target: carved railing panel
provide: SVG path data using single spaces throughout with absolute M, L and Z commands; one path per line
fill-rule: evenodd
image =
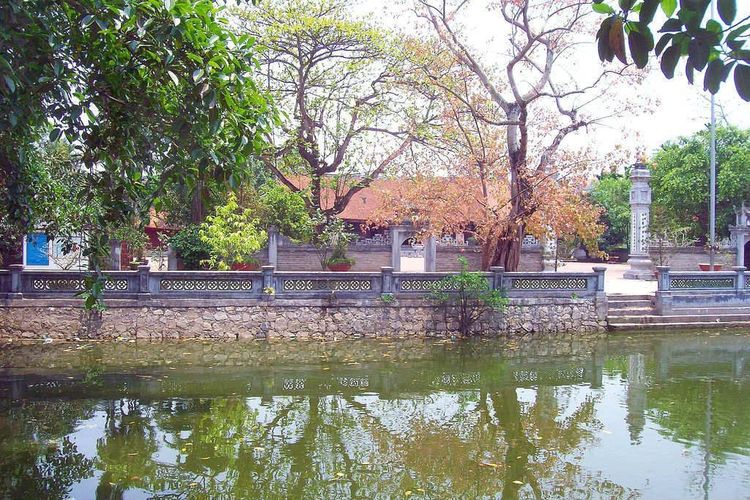
M 373 290 L 372 281 L 368 279 L 344 279 L 340 280 L 332 279 L 284 279 L 282 287 L 284 292 L 332 291 L 352 291 L 357 292 Z
M 531 278 L 511 278 L 511 290 L 587 290 L 587 278 L 583 277 L 550 278 L 544 277 L 535 277 Z
M 251 291 L 253 288 L 253 283 L 251 279 L 195 279 L 184 278 L 180 279 L 161 279 L 159 283 L 160 290 L 172 292 L 177 291 L 198 291 L 219 292 L 228 291 L 232 292 L 239 291 Z

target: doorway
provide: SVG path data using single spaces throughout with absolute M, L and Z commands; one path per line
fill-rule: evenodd
M 400 256 L 401 272 L 425 272 L 425 245 L 413 237 L 409 237 L 401 244 L 400 251 Z

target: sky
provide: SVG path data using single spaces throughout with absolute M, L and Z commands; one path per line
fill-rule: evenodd
M 607 150 L 622 140 L 622 130 L 630 131 L 630 141 L 637 142 L 640 148 L 649 156 L 664 142 L 697 132 L 706 126 L 710 120 L 709 93 L 702 88 L 702 75 L 696 73 L 696 85 L 690 85 L 680 69 L 672 80 L 667 80 L 661 73 L 656 60 L 652 58 L 646 70 L 648 75 L 637 88 L 625 87 L 620 90 L 625 98 L 640 92 L 654 97 L 654 103 L 647 112 L 639 114 L 628 114 L 611 120 L 597 132 L 594 141 L 600 150 Z M 503 38 L 502 27 L 504 23 L 499 12 L 487 8 L 488 0 L 473 0 L 466 15 L 462 19 L 464 40 L 477 49 L 488 62 L 492 61 L 492 54 L 504 49 L 507 43 Z M 361 0 L 359 8 L 368 13 L 379 23 L 407 30 L 414 28 L 415 22 L 412 14 L 408 12 L 411 1 L 383 2 L 379 0 Z M 737 96 L 731 76 L 716 96 L 717 121 L 725 118 L 730 124 L 750 129 L 750 103 L 743 101 Z M 589 73 L 595 76 L 601 69 L 592 35 L 592 43 L 579 48 L 571 71 L 584 77 Z M 738 0 L 738 19 L 750 13 L 750 2 Z M 582 143 L 593 139 L 579 135 L 572 142 Z M 661 25 L 658 17 L 654 22 L 654 26 Z M 680 66 L 685 67 L 682 59 Z

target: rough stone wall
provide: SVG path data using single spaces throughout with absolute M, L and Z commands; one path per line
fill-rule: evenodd
M 252 338 L 291 338 L 328 340 L 359 337 L 415 337 L 451 335 L 458 326 L 440 307 L 415 299 L 400 299 L 388 305 L 379 300 L 333 300 L 307 299 L 258 301 L 154 300 L 147 303 L 111 300 L 108 308 L 99 320 L 90 320 L 77 303 L 71 301 L 32 299 L 22 299 L 0 308 L 0 339 L 66 339 L 83 338 L 164 340 L 169 339 L 207 339 L 228 340 Z M 526 299 L 512 299 L 506 311 L 486 317 L 476 327 L 476 332 L 485 335 L 510 335 L 602 332 L 605 327 L 604 319 L 597 312 L 597 303 L 587 299 L 552 299 L 530 298 Z
M 649 252 L 652 262 L 656 265 L 668 265 L 673 271 L 698 271 L 700 263 L 709 263 L 709 256 L 706 250 L 702 247 L 674 247 L 662 249 L 662 264 L 659 264 L 660 260 L 659 251 L 652 247 Z M 729 270 L 736 263 L 736 252 L 733 250 L 720 250 L 716 255 L 716 264 L 721 264 L 725 270 Z

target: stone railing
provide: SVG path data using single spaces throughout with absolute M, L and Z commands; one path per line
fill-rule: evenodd
M 380 272 L 303 272 L 276 271 L 273 266 L 264 266 L 261 271 L 161 271 L 155 272 L 142 265 L 137 271 L 106 271 L 105 296 L 112 298 L 126 298 L 144 300 L 151 298 L 208 298 L 212 299 L 231 298 L 326 298 L 332 295 L 355 298 L 378 298 L 384 293 L 402 297 L 425 297 L 433 291 L 442 287 L 442 280 L 454 273 L 418 273 L 396 272 L 390 267 L 383 267 Z M 510 297 L 594 297 L 604 292 L 604 267 L 595 267 L 592 273 L 542 273 L 506 272 L 499 266 L 484 274 L 491 289 L 502 290 Z M 24 270 L 23 266 L 13 265 L 9 271 L 0 271 L 0 298 L 14 299 L 27 298 L 71 298 L 85 289 L 85 278 L 88 273 L 73 271 L 56 271 Z
M 658 313 L 665 315 L 680 313 L 676 309 L 694 310 L 694 308 L 721 306 L 745 306 L 750 305 L 750 284 L 747 279 L 745 266 L 733 267 L 731 271 L 671 271 L 669 266 L 657 266 L 658 275 L 657 280 L 656 307 Z

